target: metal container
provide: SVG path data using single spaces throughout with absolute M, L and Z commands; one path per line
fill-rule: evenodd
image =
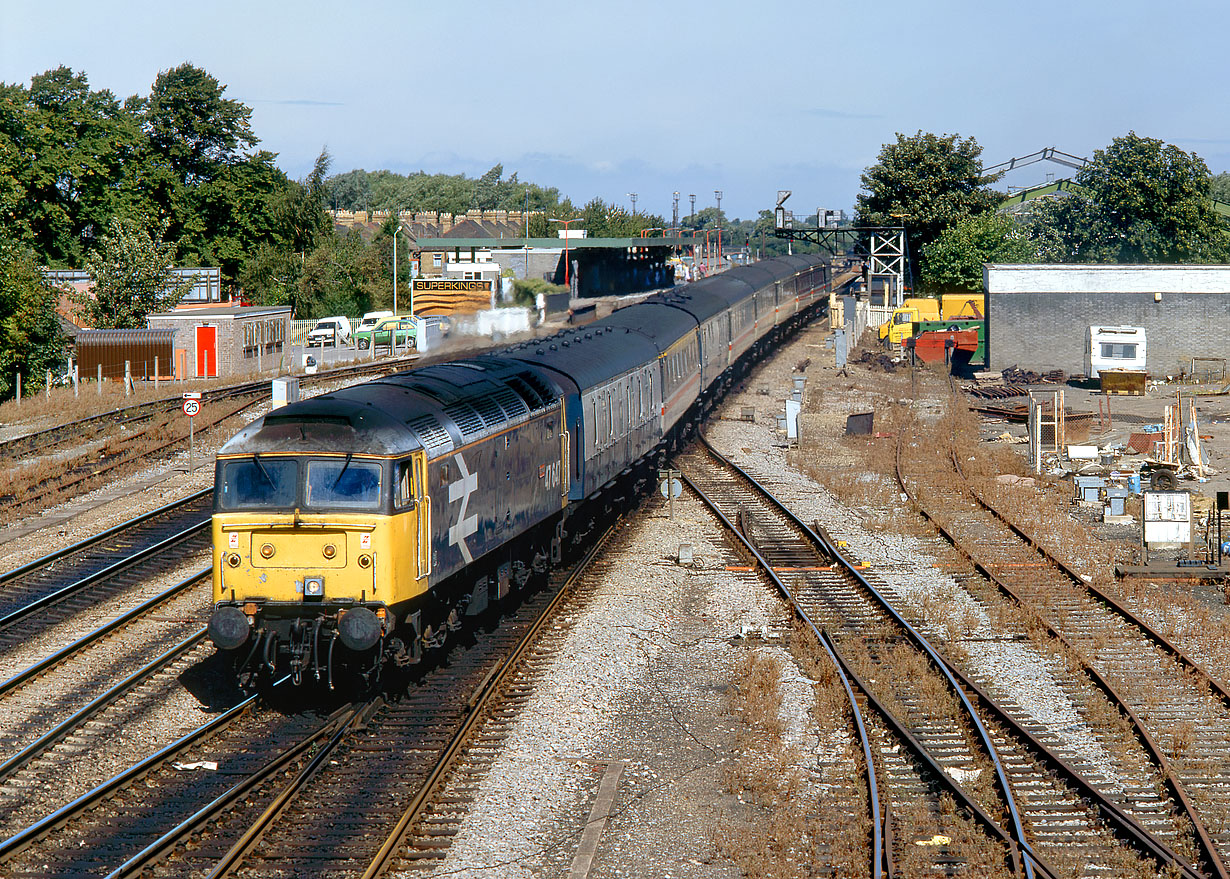
M 79 331 L 75 338 L 81 378 L 92 378 L 98 374 L 98 366 L 102 365 L 102 377 L 121 381 L 125 375 L 125 363 L 129 363 L 132 379 L 174 378 L 173 350 L 175 331 L 171 329 L 104 329 Z

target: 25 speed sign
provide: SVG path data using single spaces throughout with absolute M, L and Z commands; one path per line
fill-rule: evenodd
M 186 416 L 193 417 L 200 412 L 200 403 L 199 394 L 190 396 L 185 394 L 182 405 L 182 410 Z

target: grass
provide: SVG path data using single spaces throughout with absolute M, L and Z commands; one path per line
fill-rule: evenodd
M 723 776 L 723 788 L 745 804 L 739 816 L 728 815 L 715 827 L 713 842 L 719 854 L 735 863 L 747 879 L 789 879 L 812 876 L 816 845 L 820 844 L 818 808 L 803 768 L 804 755 L 784 738 L 785 730 L 780 711 L 784 699 L 781 688 L 782 662 L 777 656 L 761 650 L 748 650 L 736 664 L 732 686 L 728 689 L 726 711 L 738 719 L 735 738 L 736 760 L 726 766 Z M 850 845 L 844 834 L 832 840 L 840 852 Z M 862 872 L 841 875 L 866 876 L 866 860 Z

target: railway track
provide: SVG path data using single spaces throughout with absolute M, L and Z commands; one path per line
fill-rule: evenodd
M 135 404 L 50 427 L 0 443 L 0 459 L 13 460 L 38 455 L 45 455 L 68 443 L 79 444 L 95 440 L 116 427 L 127 427 L 147 422 L 160 416 L 171 415 L 179 411 L 182 401 L 179 395 Z M 357 365 L 300 377 L 302 385 L 389 372 L 420 362 L 416 357 Z M 201 392 L 203 402 L 218 402 L 251 395 L 268 395 L 269 380 L 252 381 Z
M 355 717 L 363 705 L 347 704 L 326 718 L 310 713 L 288 713 L 282 710 L 257 710 L 257 696 L 252 696 L 211 718 L 177 740 L 0 842 L 0 866 L 5 877 L 69 877 L 105 875 L 166 832 L 168 827 L 199 809 L 203 801 L 248 793 L 243 780 L 300 765 L 310 759 L 310 751 Z M 281 687 L 275 687 L 274 696 L 281 695 Z
M 963 802 L 976 804 L 988 818 L 979 823 L 996 839 L 1006 845 L 1003 868 L 1025 875 L 1122 875 L 1149 871 L 1148 863 L 1189 876 L 1202 875 L 1181 852 L 1191 849 L 1192 828 L 1171 815 L 1178 807 L 1152 794 L 1155 818 L 1150 827 L 1132 817 L 1082 775 L 1067 754 L 1061 756 L 1043 742 L 1043 730 L 1030 731 L 969 678 L 957 671 L 893 610 L 885 586 L 843 564 L 838 549 L 795 518 L 755 482 L 738 475 L 710 451 L 696 450 L 678 459 L 684 474 L 754 546 L 810 620 L 833 637 L 833 651 L 851 673 L 876 692 L 886 711 L 900 716 L 902 725 L 950 779 L 960 777 L 969 789 Z M 902 857 L 911 826 L 898 827 L 899 817 L 917 809 L 918 780 L 894 789 L 892 772 L 882 775 L 888 788 L 885 838 L 898 840 L 885 857 Z M 950 843 L 935 847 L 936 863 L 961 864 L 961 848 Z M 969 817 L 978 821 L 978 812 L 970 806 Z
M 209 609 L 209 569 L 203 570 L 0 682 L 0 832 L 25 818 L 32 821 L 49 802 L 59 806 L 87 787 L 91 778 L 101 782 L 99 766 L 133 757 L 131 741 L 168 740 L 176 726 L 174 711 L 168 714 L 167 703 L 189 682 L 204 703 L 231 700 L 237 695 L 229 688 L 212 687 L 206 669 L 214 652 L 203 643 L 205 629 L 201 624 Z M 59 778 L 59 783 L 50 787 L 39 783 L 44 778 Z
M 193 554 L 207 551 L 210 544 L 209 524 L 212 505 L 212 489 L 207 489 L 125 522 L 95 536 L 0 575 L 0 662 L 62 622 L 106 604 L 158 574 L 172 570 Z
M 1227 876 L 1224 864 L 1230 856 L 1230 700 L 1224 684 L 1104 590 L 1093 585 L 999 512 L 964 476 L 946 444 L 927 444 L 927 449 L 903 447 L 900 479 L 917 507 L 996 589 L 1037 617 L 1105 691 L 1115 693 L 1141 741 L 1153 752 L 1163 780 L 1179 799 L 1188 799 L 1204 857 L 1212 875 Z
M 449 654 L 448 661 L 411 684 L 400 700 L 378 698 L 345 706 L 325 721 L 312 724 L 294 713 L 272 721 L 274 712 L 253 712 L 251 702 L 243 702 L 215 721 L 215 729 L 196 731 L 197 742 L 171 745 L 154 760 L 100 786 L 98 791 L 0 843 L 0 871 L 8 875 L 220 875 L 357 875 L 368 868 L 382 841 L 395 833 L 386 849 L 392 856 L 402 851 L 398 828 L 413 828 L 418 809 L 432 804 L 430 793 L 485 720 L 508 691 L 504 682 L 510 670 L 537 653 L 537 635 L 553 617 L 583 569 L 602 547 L 600 541 L 569 575 L 553 576 L 549 586 L 531 595 L 494 630 Z M 171 762 L 216 760 L 219 770 L 203 775 L 170 770 Z M 199 795 L 188 796 L 183 775 L 206 780 Z M 262 716 L 271 734 L 251 728 Z M 127 792 L 143 777 L 139 798 Z M 247 712 L 251 720 L 231 728 Z

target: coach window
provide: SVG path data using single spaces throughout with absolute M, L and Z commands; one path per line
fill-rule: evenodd
M 398 508 L 403 508 L 412 505 L 415 499 L 412 460 L 396 462 L 396 482 L 395 503 Z

